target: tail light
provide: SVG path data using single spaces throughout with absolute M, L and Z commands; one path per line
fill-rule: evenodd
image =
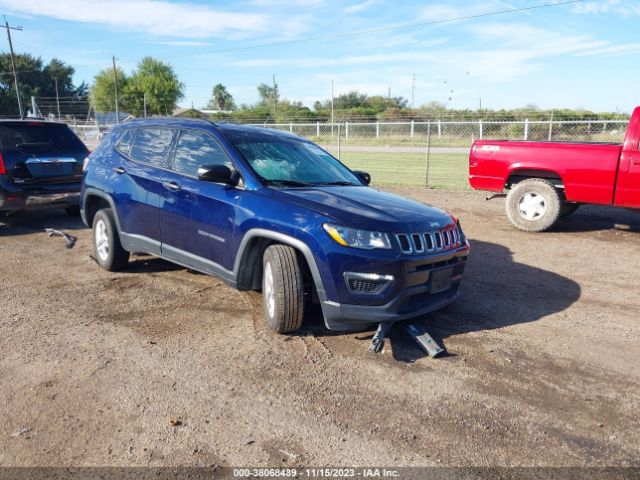
M 477 146 L 474 144 L 471 149 L 470 154 L 469 161 L 469 165 L 470 167 L 474 167 L 477 166 L 476 152 Z
M 0 154 L 0 174 L 7 174 L 6 169 L 3 157 L 1 153 Z

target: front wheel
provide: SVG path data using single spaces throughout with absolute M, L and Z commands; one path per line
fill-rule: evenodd
M 302 324 L 304 308 L 304 295 L 303 270 L 295 250 L 289 246 L 281 245 L 272 245 L 266 249 L 263 258 L 263 274 L 262 287 L 264 302 L 265 317 L 270 328 L 279 333 L 290 333 L 299 329 Z
M 561 198 L 557 189 L 547 180 L 535 178 L 522 181 L 513 186 L 507 195 L 506 204 L 507 215 L 511 223 L 520 230 L 531 232 L 539 232 L 547 230 L 556 223 L 561 213 Z
M 109 207 L 100 210 L 95 214 L 92 227 L 93 237 L 93 250 L 95 259 L 101 267 L 109 271 L 118 271 L 125 267 L 129 259 L 129 253 L 123 249 L 116 226 L 112 211 Z

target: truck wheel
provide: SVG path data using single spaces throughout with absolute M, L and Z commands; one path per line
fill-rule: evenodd
M 279 333 L 292 333 L 301 327 L 304 309 L 304 290 L 302 269 L 295 250 L 289 246 L 281 245 L 272 245 L 266 249 L 263 258 L 263 273 L 262 288 L 264 301 L 265 317 L 270 328 Z
M 129 253 L 122 248 L 111 208 L 106 208 L 98 211 L 94 216 L 92 228 L 93 236 L 93 251 L 95 259 L 101 267 L 109 271 L 118 271 L 125 267 L 129 259 Z
M 566 217 L 570 215 L 576 211 L 580 207 L 580 203 L 572 203 L 564 202 L 561 207 L 560 216 L 562 217 Z
M 551 228 L 559 218 L 561 211 L 561 200 L 560 195 L 556 188 L 547 180 L 535 178 L 525 180 L 516 184 L 509 192 L 506 202 L 506 212 L 511 223 L 520 230 L 531 232 L 540 232 Z

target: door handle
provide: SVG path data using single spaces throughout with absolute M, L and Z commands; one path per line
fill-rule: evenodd
M 164 182 L 163 185 L 166 188 L 170 190 L 177 191 L 181 189 L 181 187 L 175 182 Z
M 120 167 L 116 167 L 112 169 L 114 170 L 113 171 L 118 174 L 122 174 L 126 173 L 126 170 L 124 168 Z

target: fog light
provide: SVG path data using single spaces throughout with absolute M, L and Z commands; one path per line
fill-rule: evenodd
M 391 275 L 382 275 L 370 273 L 365 273 L 345 272 L 344 275 L 345 281 L 350 292 L 357 294 L 368 294 L 372 295 L 381 293 L 395 278 Z

